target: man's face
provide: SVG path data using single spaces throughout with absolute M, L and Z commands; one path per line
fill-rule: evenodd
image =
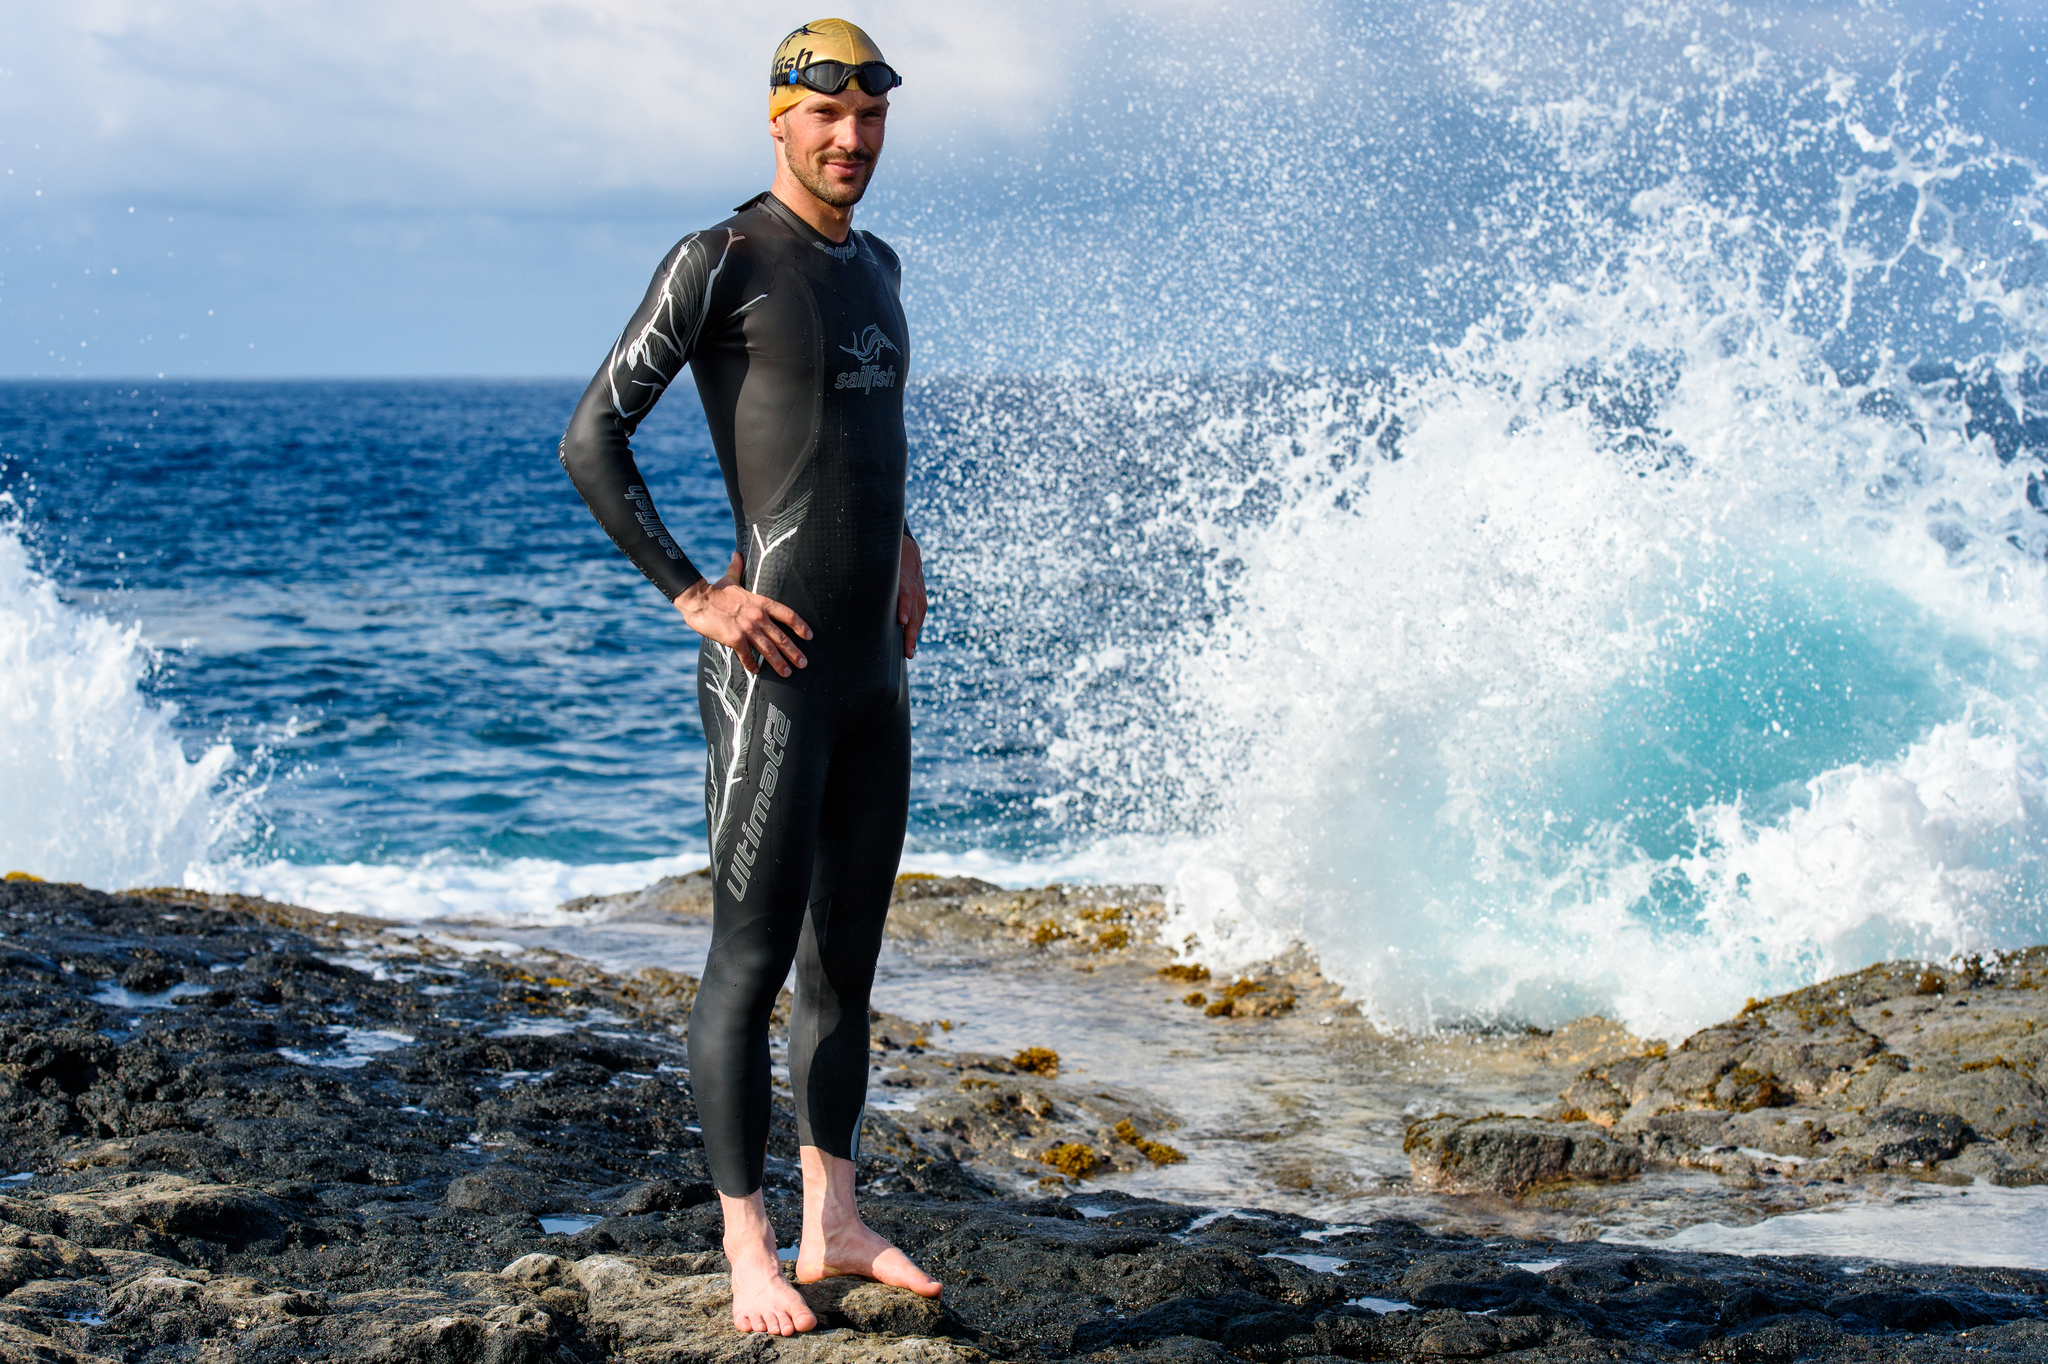
M 836 208 L 849 208 L 861 201 L 883 145 L 888 98 L 868 95 L 855 82 L 836 95 L 811 94 L 770 124 L 790 172 L 814 197 Z

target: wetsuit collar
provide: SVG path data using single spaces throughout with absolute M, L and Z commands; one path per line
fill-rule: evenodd
M 735 212 L 742 212 L 757 206 L 769 212 L 798 232 L 802 237 L 837 259 L 850 259 L 857 249 L 855 241 L 856 232 L 850 229 L 846 243 L 836 243 L 818 231 L 769 191 L 763 191 L 737 207 Z

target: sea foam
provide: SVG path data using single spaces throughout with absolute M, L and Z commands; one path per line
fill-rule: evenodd
M 12 525 L 0 528 L 0 772 L 0 864 L 51 880 L 73 880 L 108 886 L 178 882 L 190 867 L 239 834 L 248 791 L 231 789 L 236 752 L 227 742 L 198 743 L 191 758 L 175 728 L 175 706 L 151 702 L 142 689 L 153 659 L 135 627 L 64 602 L 51 581 L 34 567 Z
M 1007 622 L 987 662 L 1047 679 L 1048 712 L 1019 718 L 1005 738 L 1043 744 L 1053 775 L 1040 801 L 1073 844 L 1152 839 L 1175 912 L 1167 936 L 1215 968 L 1234 968 L 1301 942 L 1383 1024 L 1554 1023 L 1597 1010 L 1647 1035 L 1677 1037 L 1764 995 L 1889 957 L 1946 956 L 2038 941 L 2048 929 L 2048 575 L 2040 461 L 2047 452 L 2048 216 L 2040 168 L 1962 126 L 1943 82 L 1868 49 L 1833 64 L 1803 56 L 1721 9 L 1665 2 L 1616 17 L 1499 2 L 1452 12 L 1409 115 L 1456 122 L 1498 154 L 1460 164 L 1476 180 L 1416 274 L 1445 307 L 1416 318 L 1402 345 L 1223 378 L 1190 376 L 1127 344 L 1124 372 L 994 384 L 960 400 L 947 428 L 964 471 L 936 497 L 960 531 L 932 555 L 967 577 L 978 614 Z M 1343 236 L 1289 231 L 1296 204 L 1235 204 L 1271 229 L 1254 257 L 1209 261 L 1219 309 L 1242 270 L 1384 291 L 1375 262 L 1342 258 Z M 1406 181 L 1440 184 L 1427 147 L 1394 141 L 1359 190 L 1401 223 Z M 1263 129 L 1265 162 L 1312 166 L 1328 142 L 1275 116 Z M 1496 301 L 1448 337 L 1449 302 L 1488 290 Z M 1223 317 L 1145 313 L 1205 343 Z

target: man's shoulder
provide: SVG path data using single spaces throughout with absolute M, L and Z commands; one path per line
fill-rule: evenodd
M 710 226 L 688 232 L 674 244 L 669 253 L 671 257 L 687 251 L 699 254 L 708 253 L 714 258 L 743 246 L 747 236 L 745 214 L 737 214 Z
M 709 277 L 729 273 L 736 267 L 745 267 L 751 255 L 744 216 L 737 214 L 723 222 L 687 233 L 670 247 L 657 271 L 657 279 L 669 281 L 690 290 L 700 289 Z
M 871 232 L 859 231 L 858 235 L 865 245 L 884 266 L 893 273 L 901 274 L 900 258 L 894 249 L 881 237 Z

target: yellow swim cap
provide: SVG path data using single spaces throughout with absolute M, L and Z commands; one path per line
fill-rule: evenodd
M 770 118 L 777 117 L 812 93 L 804 87 L 787 83 L 788 72 L 818 61 L 837 61 L 852 65 L 885 61 L 881 51 L 861 28 L 843 19 L 827 18 L 805 24 L 785 37 L 776 50 L 771 68 Z

